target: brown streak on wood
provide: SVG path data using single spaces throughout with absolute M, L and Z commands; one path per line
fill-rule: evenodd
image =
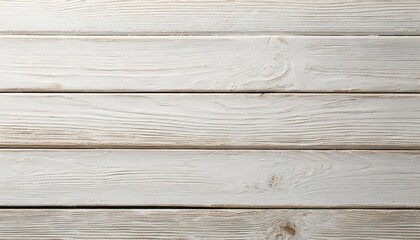
M 273 189 L 280 189 L 281 183 L 282 183 L 282 179 L 281 177 L 276 175 L 272 175 L 268 182 L 269 187 Z
M 286 39 L 282 37 L 278 37 L 277 40 L 282 44 L 287 44 L 287 43 Z
M 62 85 L 58 82 L 53 82 L 55 83 L 51 83 L 50 86 L 46 89 L 44 90 L 63 90 L 63 89 Z

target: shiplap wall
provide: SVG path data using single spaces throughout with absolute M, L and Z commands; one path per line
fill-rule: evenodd
M 420 239 L 420 124 L 420 2 L 416 0 L 310 0 L 236 1 L 120 0 L 59 1 L 47 0 L 0 0 L 0 239 Z

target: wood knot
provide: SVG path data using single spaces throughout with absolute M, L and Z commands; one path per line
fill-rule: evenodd
M 281 184 L 282 180 L 281 177 L 280 177 L 276 175 L 272 175 L 269 179 L 268 182 L 268 186 L 271 188 L 276 189 L 280 189 Z
M 272 239 L 280 240 L 284 240 L 293 239 L 297 232 L 295 226 L 291 223 L 287 221 L 282 221 L 277 224 L 274 226 L 272 237 L 275 237 Z
M 286 226 L 283 226 L 282 228 L 288 235 L 293 236 L 296 234 L 296 231 L 294 227 L 290 225 L 292 224 L 288 223 L 287 222 Z

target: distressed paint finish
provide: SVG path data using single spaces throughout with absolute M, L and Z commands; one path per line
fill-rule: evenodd
M 105 0 L 76 1 L 28 0 L 16 0 L 12 1 L 2 1 L 0 5 L 0 32 L 7 33 L 76 34 L 140 34 L 144 35 L 193 34 L 209 35 L 218 34 L 319 34 L 326 35 L 349 34 L 380 35 L 418 35 L 420 31 L 420 3 L 416 0 L 389 0 L 385 1 L 369 0 L 304 0 L 300 1 L 286 0 L 238 0 L 234 1 L 220 0 L 205 0 L 201 1 L 187 0 L 183 1 L 169 0 L 129 0 L 125 1 Z
M 189 150 L 71 150 L 0 150 L 0 205 L 5 206 L 141 206 L 165 206 L 282 207 L 420 207 L 420 151 L 251 151 Z
M 420 99 L 418 95 L 339 94 L 14 94 L 0 94 L 0 147 L 89 147 L 112 148 L 116 147 L 169 148 L 227 148 L 282 149 L 286 148 L 303 149 L 378 149 L 391 148 L 418 149 L 420 145 Z
M 381 239 L 420 239 L 420 94 L 420 2 L 416 0 L 167 0 L 32 0 L 0 0 L 0 239 L 313 239 Z
M 301 37 L 283 36 L 187 37 L 122 37 L 4 36 L 0 36 L 0 91 L 79 92 L 234 92 L 242 91 L 253 92 L 344 92 L 420 92 L 420 37 Z
M 93 210 L 73 209 L 65 210 L 53 209 L 49 210 L 41 209 L 1 209 L 0 214 L 0 234 L 3 240 L 18 239 L 132 239 L 246 239 L 311 239 L 315 240 L 328 239 L 346 240 L 361 239 L 381 240 L 388 239 L 420 239 L 420 211 L 416 210 L 311 210 L 307 209 L 295 210 L 272 210 L 208 210 L 204 209 L 174 210 L 143 210 L 101 209 Z

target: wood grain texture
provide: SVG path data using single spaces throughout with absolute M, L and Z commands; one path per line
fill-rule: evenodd
M 420 145 L 420 96 L 395 94 L 382 95 L 366 94 L 196 94 L 10 94 L 0 94 L 0 147 L 96 147 L 103 148 L 126 147 L 183 148 L 257 148 L 280 149 L 289 148 L 300 149 L 304 148 L 323 149 L 418 149 Z
M 420 207 L 420 151 L 266 151 L 172 150 L 76 150 L 0 150 L 0 206 L 153 206 L 258 207 Z
M 15 239 L 156 239 L 273 239 L 311 239 L 315 240 L 328 239 L 348 240 L 357 239 L 383 240 L 388 239 L 407 239 L 411 240 L 420 239 L 420 212 L 415 210 L 270 210 L 144 210 L 114 210 L 110 209 L 100 210 L 61 210 L 2 209 L 0 213 L 0 234 L 4 240 Z
M 16 91 L 63 92 L 68 91 L 101 92 L 209 92 L 220 91 L 235 92 L 239 91 L 256 92 L 285 92 L 289 91 L 318 92 L 420 92 L 420 37 L 263 37 L 86 37 L 68 37 L 0 36 L 0 91 Z
M 238 0 L 234 1 L 216 0 L 205 0 L 201 1 L 187 0 L 183 1 L 167 0 L 145 0 L 141 1 L 135 0 L 122 1 L 116 0 L 68 1 L 36 0 L 15 0 L 13 1 L 2 1 L 0 7 L 0 32 L 11 33 L 39 33 L 110 34 L 147 34 L 151 35 L 162 34 L 234 34 L 238 33 L 255 34 L 267 33 L 304 34 L 350 34 L 415 35 L 420 33 L 420 3 L 416 0 L 389 0 L 385 1 L 369 0 L 304 0 L 300 1 L 286 0 Z

